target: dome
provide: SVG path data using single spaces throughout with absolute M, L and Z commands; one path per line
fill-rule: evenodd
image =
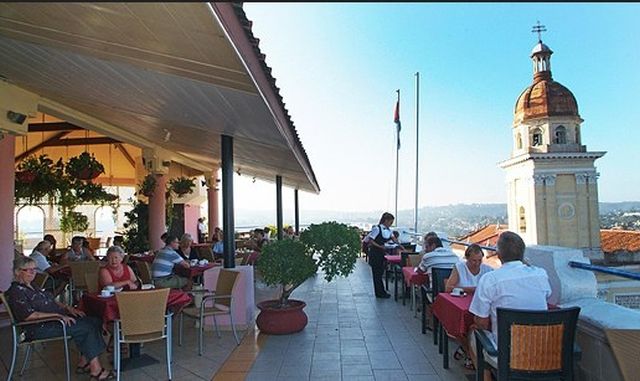
M 543 79 L 536 82 L 524 90 L 518 98 L 515 107 L 515 117 L 522 120 L 552 116 L 575 116 L 579 117 L 577 102 L 572 92 L 559 83 L 550 79 Z
M 544 53 L 549 54 L 549 55 L 553 53 L 553 51 L 545 44 L 541 42 L 539 42 L 539 43 L 535 45 L 531 52 L 531 56 L 534 56 L 535 54 Z

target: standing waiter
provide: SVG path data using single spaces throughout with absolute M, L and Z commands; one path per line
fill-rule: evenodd
M 390 213 L 384 212 L 381 217 L 378 225 L 373 226 L 371 232 L 366 236 L 364 240 L 368 245 L 368 249 L 369 263 L 371 267 L 375 294 L 377 298 L 389 298 L 390 294 L 386 292 L 383 284 L 382 277 L 384 270 L 385 243 L 391 240 L 394 240 L 393 234 L 389 228 L 394 222 L 394 216 Z

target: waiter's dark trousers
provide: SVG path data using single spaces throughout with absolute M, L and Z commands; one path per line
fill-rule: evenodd
M 375 250 L 369 250 L 369 263 L 371 267 L 372 271 L 373 282 L 375 294 L 377 296 L 381 296 L 386 294 L 383 283 L 382 277 L 384 270 L 384 252 L 379 251 Z

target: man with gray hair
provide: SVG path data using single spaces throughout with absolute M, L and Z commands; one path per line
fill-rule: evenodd
M 474 315 L 474 321 L 478 328 L 486 330 L 491 329 L 487 336 L 496 343 L 498 330 L 497 317 L 497 308 L 507 308 L 529 310 L 547 310 L 547 300 L 551 293 L 551 289 L 546 271 L 544 269 L 528 265 L 523 262 L 525 247 L 524 241 L 517 233 L 506 231 L 500 234 L 497 244 L 497 254 L 502 263 L 502 267 L 486 274 L 480 279 L 472 300 L 469 310 Z M 493 366 L 497 366 L 497 360 L 485 355 L 485 357 Z M 472 348 L 475 353 L 475 341 L 472 333 L 470 343 Z

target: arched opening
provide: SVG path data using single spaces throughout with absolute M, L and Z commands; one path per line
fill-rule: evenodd
M 540 146 L 543 144 L 542 133 L 541 129 L 537 128 L 535 128 L 532 132 L 532 137 L 531 142 L 532 140 L 532 146 Z
M 112 237 L 116 228 L 116 224 L 114 220 L 114 215 L 115 209 L 109 206 L 103 206 L 96 209 L 94 217 L 95 217 L 95 237 L 99 237 L 104 239 L 105 242 L 108 237 Z
M 519 209 L 519 232 L 522 233 L 526 233 L 526 225 L 525 208 L 521 206 Z
M 18 233 L 18 240 L 22 241 L 23 253 L 29 254 L 34 247 L 41 241 L 44 235 L 45 223 L 45 213 L 39 206 L 25 206 L 20 208 L 17 214 L 16 228 Z
M 567 142 L 567 137 L 566 128 L 563 126 L 557 126 L 555 130 L 555 143 L 558 144 L 566 144 Z
M 518 132 L 516 136 L 516 148 L 518 149 L 522 149 L 522 137 L 521 133 Z

